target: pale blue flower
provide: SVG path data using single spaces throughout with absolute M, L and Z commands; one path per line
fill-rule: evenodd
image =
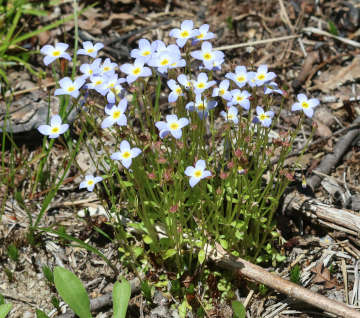
M 211 70 L 214 66 L 214 62 L 216 65 L 216 61 L 223 61 L 224 59 L 224 53 L 221 51 L 216 50 L 216 51 L 212 49 L 212 46 L 210 42 L 203 42 L 201 48 L 201 50 L 194 51 L 189 54 L 194 58 L 202 61 L 205 67 L 205 68 Z
M 111 159 L 114 160 L 120 160 L 123 166 L 128 169 L 131 165 L 132 163 L 132 159 L 138 156 L 141 152 L 142 151 L 138 148 L 130 148 L 130 145 L 128 141 L 125 140 L 121 142 L 120 147 L 120 152 L 116 152 L 111 155 Z
M 96 43 L 95 45 L 90 41 L 86 41 L 84 42 L 83 43 L 83 48 L 78 50 L 77 53 L 79 55 L 87 55 L 93 58 L 95 58 L 97 55 L 99 50 L 100 50 L 105 46 L 101 43 Z
M 108 75 L 115 72 L 115 68 L 117 68 L 117 64 L 112 62 L 111 62 L 110 58 L 106 58 L 102 65 L 100 67 L 100 74 L 105 75 L 103 74 Z
M 266 65 L 260 65 L 257 70 L 255 77 L 255 80 L 256 86 L 261 86 L 267 82 L 269 82 L 273 80 L 276 76 L 276 74 L 272 72 L 268 72 L 268 66 Z
M 198 74 L 197 80 L 192 80 L 192 83 L 196 94 L 200 94 L 210 87 L 216 84 L 216 81 L 208 81 L 208 77 L 206 73 L 202 72 L 203 73 Z
M 314 108 L 319 105 L 319 100 L 315 98 L 309 99 L 303 94 L 298 94 L 297 96 L 298 102 L 294 103 L 292 106 L 291 110 L 294 111 L 301 110 L 304 112 L 306 116 L 310 118 L 312 117 L 314 112 Z
M 41 48 L 40 52 L 45 56 L 43 61 L 46 66 L 53 62 L 54 61 L 59 58 L 63 58 L 68 60 L 71 61 L 71 58 L 69 54 L 65 52 L 69 46 L 68 44 L 62 43 L 57 43 L 56 42 L 55 47 L 51 45 L 46 45 Z
M 96 58 L 91 64 L 87 64 L 85 63 L 80 66 L 80 71 L 84 74 L 81 76 L 85 79 L 86 79 L 92 76 L 97 75 L 101 72 L 100 71 L 101 58 Z
M 105 112 L 108 116 L 102 121 L 101 126 L 103 129 L 111 127 L 115 123 L 119 126 L 126 126 L 127 124 L 127 119 L 124 113 L 125 113 L 127 106 L 127 101 L 124 97 L 124 99 L 122 99 L 118 105 L 119 106 L 115 106 L 115 105 L 110 108 L 109 107 L 105 107 Z
M 227 104 L 228 106 L 239 105 L 245 109 L 245 110 L 249 110 L 250 106 L 250 102 L 249 99 L 251 95 L 248 91 L 244 90 L 235 89 L 231 91 L 232 97 L 231 101 Z
M 204 41 L 212 39 L 216 37 L 215 33 L 209 32 L 209 26 L 208 24 L 204 24 L 198 29 L 194 29 L 199 31 L 199 33 L 194 39 L 192 44 L 195 44 L 199 42 L 200 41 Z
M 156 122 L 155 126 L 160 130 L 159 134 L 160 138 L 164 138 L 166 136 L 170 133 L 174 138 L 179 139 L 181 138 L 182 134 L 182 128 L 189 124 L 189 120 L 186 118 L 182 118 L 178 119 L 177 115 L 167 115 L 166 118 L 166 122 L 162 121 Z
M 269 94 L 274 92 L 282 95 L 285 93 L 280 89 L 279 88 L 277 84 L 278 83 L 272 82 L 268 83 L 267 82 L 264 86 L 264 94 Z
M 192 87 L 192 83 L 191 82 L 185 74 L 180 74 L 177 78 L 178 82 L 187 90 L 188 90 Z
M 62 78 L 59 82 L 60 88 L 56 89 L 54 93 L 55 96 L 60 95 L 69 95 L 75 98 L 77 98 L 78 97 L 80 93 L 79 89 L 82 87 L 85 82 L 85 80 L 81 77 L 79 77 L 73 81 L 68 77 L 64 77 L 66 78 Z
M 196 94 L 195 100 L 195 104 L 194 102 L 190 102 L 186 105 L 186 109 L 189 111 L 197 111 L 199 118 L 202 119 L 207 117 L 209 111 L 217 106 L 217 102 L 212 100 L 213 101 L 207 101 L 204 97 L 204 100 L 201 95 L 202 94 Z
M 205 170 L 206 166 L 206 164 L 204 160 L 198 160 L 195 165 L 195 167 L 189 166 L 184 170 L 185 175 L 189 176 L 190 178 L 189 183 L 191 187 L 194 187 L 199 181 L 203 179 L 211 176 L 211 172 L 207 170 Z
M 133 49 L 131 52 L 131 57 L 136 59 L 139 58 L 143 58 L 144 62 L 146 63 L 151 59 L 152 55 L 155 50 L 153 46 L 151 44 L 147 39 L 140 39 L 139 42 L 139 48 L 137 49 Z
M 180 86 L 180 85 L 177 84 L 175 80 L 171 79 L 167 81 L 167 83 L 168 87 L 172 90 L 171 91 L 168 97 L 168 101 L 169 103 L 176 102 L 179 96 L 183 96 L 184 95 Z
M 228 90 L 230 85 L 230 84 L 229 80 L 224 80 L 220 82 L 219 87 L 215 87 L 213 90 L 212 97 L 214 97 L 218 96 L 225 99 L 225 100 L 229 101 L 232 99 L 232 95 L 230 91 Z
M 199 35 L 199 31 L 193 29 L 193 21 L 189 20 L 185 20 L 181 23 L 181 27 L 180 29 L 176 28 L 171 30 L 169 34 L 170 37 L 175 37 L 177 45 L 181 48 L 186 44 L 187 40 L 195 37 Z
M 62 124 L 61 116 L 57 115 L 53 115 L 55 116 L 52 116 L 50 121 L 50 125 L 41 125 L 37 128 L 40 133 L 44 135 L 49 136 L 49 138 L 57 138 L 61 134 L 68 130 L 69 126 L 68 124 Z
M 257 106 L 256 109 L 257 116 L 254 117 L 254 123 L 256 123 L 260 122 L 262 126 L 267 127 L 269 127 L 271 124 L 274 113 L 273 111 L 268 111 L 266 112 L 265 113 L 263 108 L 259 106 Z
M 238 109 L 236 107 L 232 106 L 227 109 L 227 112 L 223 111 L 220 112 L 220 115 L 227 121 L 231 121 L 235 124 L 238 124 Z
M 245 66 L 237 66 L 235 69 L 235 73 L 228 73 L 224 76 L 227 78 L 231 80 L 240 88 L 241 88 L 247 84 L 248 80 L 248 73 Z
M 92 175 L 86 175 L 84 181 L 81 182 L 78 189 L 87 188 L 88 191 L 92 192 L 96 184 L 97 183 L 102 181 L 103 179 L 102 177 L 98 176 L 99 177 L 95 177 Z
M 130 63 L 123 64 L 120 68 L 120 69 L 123 73 L 127 74 L 127 78 L 126 79 L 129 85 L 135 81 L 140 77 L 147 77 L 152 75 L 151 69 L 147 67 L 144 67 L 144 60 L 140 58 L 139 58 L 135 60 L 134 64 L 128 64 Z

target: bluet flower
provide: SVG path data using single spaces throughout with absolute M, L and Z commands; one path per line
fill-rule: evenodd
M 80 93 L 79 89 L 82 87 L 85 82 L 85 80 L 81 77 L 79 77 L 73 81 L 68 77 L 64 77 L 66 78 L 62 78 L 59 82 L 60 88 L 56 89 L 54 93 L 55 96 L 60 95 L 69 95 L 75 98 L 77 98 L 78 97 Z
M 203 73 L 198 74 L 197 80 L 192 80 L 192 83 L 196 94 L 200 94 L 206 90 L 208 88 L 216 84 L 217 83 L 213 80 L 214 81 L 208 81 L 208 77 L 207 74 L 202 72 Z
M 127 119 L 124 113 L 125 113 L 127 106 L 127 101 L 124 97 L 124 99 L 122 99 L 118 105 L 119 106 L 115 106 L 115 105 L 110 108 L 109 107 L 105 107 L 105 112 L 108 116 L 102 121 L 101 126 L 103 129 L 111 127 L 115 123 L 119 126 L 126 126 L 127 124 Z
M 194 51 L 189 54 L 194 58 L 202 61 L 205 67 L 206 68 L 210 70 L 214 67 L 214 62 L 219 60 L 223 60 L 224 58 L 224 53 L 221 51 L 216 51 L 212 49 L 212 46 L 210 42 L 203 42 L 201 48 L 201 50 Z
M 311 118 L 312 117 L 314 112 L 314 108 L 319 105 L 319 100 L 315 98 L 309 99 L 303 94 L 298 94 L 297 96 L 298 102 L 297 102 L 293 104 L 291 109 L 292 111 L 303 110 L 303 111 L 307 117 Z
M 63 58 L 68 60 L 71 61 L 71 58 L 69 54 L 65 52 L 69 46 L 68 44 L 62 43 L 57 43 L 56 42 L 55 47 L 51 45 L 46 45 L 41 48 L 40 52 L 45 56 L 43 61 L 46 66 L 53 62 L 55 60 L 59 58 Z
M 144 60 L 140 58 L 139 58 L 134 61 L 134 64 L 128 64 L 130 63 L 123 64 L 120 68 L 120 69 L 123 73 L 127 74 L 127 78 L 126 79 L 129 85 L 135 81 L 140 77 L 147 77 L 152 75 L 151 69 L 147 67 L 144 67 Z
M 219 87 L 215 87 L 213 90 L 212 97 L 214 97 L 218 96 L 223 98 L 228 101 L 229 101 L 232 99 L 232 95 L 230 91 L 228 90 L 229 88 L 230 83 L 229 80 L 224 80 L 220 82 Z
M 200 33 L 193 39 L 193 44 L 195 44 L 199 42 L 200 41 L 204 41 L 212 39 L 216 37 L 215 33 L 209 32 L 209 25 L 207 24 L 203 24 L 199 29 L 195 29 Z
M 106 81 L 106 77 L 103 75 L 94 75 L 96 76 L 91 76 L 90 79 L 91 83 L 87 84 L 88 89 L 93 89 L 97 91 L 100 94 L 104 96 L 106 95 L 107 91 L 108 90 L 104 89 L 104 84 Z
M 209 111 L 217 106 L 217 102 L 212 100 L 213 101 L 207 101 L 204 97 L 204 100 L 201 95 L 202 94 L 196 94 L 195 103 L 194 102 L 190 102 L 186 105 L 186 109 L 189 111 L 197 111 L 199 118 L 202 119 L 207 117 Z
M 249 98 L 251 95 L 248 91 L 244 90 L 235 89 L 231 91 L 232 97 L 231 101 L 227 104 L 228 106 L 239 105 L 245 109 L 245 110 L 249 110 L 250 106 L 250 103 Z
M 105 46 L 101 43 L 96 43 L 95 45 L 90 41 L 86 41 L 84 42 L 83 43 L 83 48 L 78 50 L 77 53 L 79 55 L 87 55 L 93 58 L 95 58 L 97 55 L 99 50 L 100 50 Z
M 211 172 L 207 170 L 205 170 L 206 166 L 206 164 L 204 160 L 198 160 L 195 165 L 195 167 L 189 166 L 185 169 L 185 175 L 189 176 L 190 178 L 189 183 L 191 187 L 194 187 L 200 180 L 211 176 Z
M 182 135 L 182 128 L 189 124 L 189 120 L 186 118 L 182 118 L 178 119 L 177 115 L 167 115 L 166 118 L 166 122 L 162 121 L 160 121 L 156 122 L 155 126 L 160 130 L 159 134 L 160 138 L 164 138 L 166 136 L 170 133 L 175 139 L 180 139 Z
M 246 85 L 246 84 L 248 80 L 248 74 L 245 66 L 237 66 L 235 69 L 235 73 L 228 73 L 224 76 L 227 78 L 231 80 L 240 88 L 241 88 Z
M 220 115 L 227 121 L 231 121 L 235 124 L 238 124 L 238 109 L 236 107 L 232 106 L 227 109 L 227 112 L 223 111 L 220 112 Z
M 271 83 L 266 83 L 264 86 L 264 94 L 269 94 L 274 92 L 282 95 L 285 93 L 280 89 L 279 88 L 276 82 L 269 82 Z
M 151 58 L 154 51 L 155 51 L 153 46 L 151 44 L 147 39 L 140 39 L 139 42 L 139 48 L 137 49 L 133 49 L 131 52 L 131 57 L 136 59 L 139 58 L 143 58 L 143 59 L 145 63 L 149 61 Z
M 260 65 L 257 70 L 255 77 L 255 82 L 257 86 L 260 86 L 267 82 L 272 81 L 276 76 L 276 74 L 272 72 L 268 72 L 268 66 L 266 65 Z
M 178 82 L 187 90 L 188 90 L 192 87 L 192 83 L 191 82 L 187 77 L 185 74 L 180 74 L 177 78 Z
M 121 142 L 120 147 L 120 152 L 116 152 L 111 155 L 111 159 L 114 160 L 120 160 L 123 166 L 128 169 L 131 165 L 132 161 L 132 159 L 138 156 L 141 152 L 142 151 L 138 148 L 130 148 L 130 145 L 128 141 L 125 140 Z
M 254 123 L 260 122 L 262 126 L 267 127 L 269 127 L 271 124 L 274 113 L 273 111 L 268 111 L 266 112 L 265 113 L 263 108 L 259 106 L 257 106 L 256 109 L 257 116 L 254 117 Z
M 90 77 L 91 76 L 97 75 L 101 72 L 100 71 L 101 58 L 96 58 L 91 64 L 87 64 L 85 63 L 80 66 L 80 70 L 84 75 L 81 76 L 85 79 L 86 79 Z
M 69 126 L 68 124 L 62 124 L 61 116 L 57 115 L 53 115 L 55 116 L 52 116 L 50 121 L 50 125 L 41 125 L 37 128 L 40 133 L 44 135 L 49 136 L 49 138 L 57 138 L 61 134 L 68 130 Z
M 169 34 L 170 37 L 175 37 L 177 45 L 181 48 L 186 44 L 187 40 L 195 37 L 199 35 L 199 31 L 193 29 L 193 21 L 191 20 L 185 20 L 181 23 L 181 27 L 180 29 L 176 28 L 171 30 Z
M 92 175 L 86 175 L 84 181 L 81 182 L 78 189 L 87 188 L 88 191 L 92 192 L 96 184 L 97 183 L 102 181 L 103 179 L 102 177 L 98 176 L 99 177 L 95 177 Z
M 115 71 L 115 67 L 116 69 L 117 65 L 118 64 L 111 62 L 110 58 L 106 58 L 102 65 L 100 67 L 100 74 L 104 74 L 109 75 L 107 74 L 114 73 Z
M 168 87 L 172 90 L 171 91 L 168 97 L 168 101 L 169 103 L 176 102 L 179 96 L 183 96 L 184 95 L 180 86 L 180 85 L 177 84 L 175 80 L 171 79 L 167 81 L 167 83 Z

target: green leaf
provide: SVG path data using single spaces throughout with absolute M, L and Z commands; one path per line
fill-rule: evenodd
M 204 260 L 205 262 L 206 255 L 204 250 L 203 249 L 199 251 L 198 256 L 198 260 L 200 264 L 203 264 Z
M 60 267 L 56 267 L 54 270 L 54 276 L 55 286 L 58 292 L 62 298 L 77 315 L 81 318 L 91 318 L 90 305 L 90 301 L 87 293 L 83 285 L 80 280 L 76 275 L 64 268 Z
M 129 282 L 127 280 L 123 279 L 121 283 L 117 281 L 114 286 L 113 291 L 113 318 L 125 318 L 129 301 L 130 300 L 131 292 L 131 286 Z
M 3 295 L 1 293 L 0 296 L 0 305 L 6 304 L 5 303 L 5 299 Z
M 329 32 L 334 35 L 337 36 L 338 36 L 339 32 L 338 34 L 338 30 L 335 24 L 331 21 L 329 21 L 328 24 Z
M 11 303 L 7 303 L 7 304 L 0 305 L 0 318 L 5 318 L 10 311 L 12 307 L 12 304 Z
M 42 268 L 43 273 L 45 277 L 48 281 L 49 283 L 54 284 L 54 276 L 52 271 L 48 266 L 44 265 Z
M 49 318 L 49 316 L 47 315 L 42 311 L 38 309 L 36 311 L 36 317 L 39 318 Z
M 149 244 L 153 243 L 153 241 L 150 236 L 146 235 L 145 236 L 144 234 L 143 239 L 145 243 L 151 245 Z
M 245 318 L 246 314 L 246 310 L 243 304 L 240 302 L 236 300 L 232 302 L 232 307 L 234 314 L 235 317 L 238 318 Z
M 168 249 L 165 253 L 163 257 L 163 259 L 166 259 L 171 257 L 175 255 L 177 251 L 174 249 Z

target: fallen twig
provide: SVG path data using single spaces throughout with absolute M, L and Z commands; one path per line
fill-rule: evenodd
M 360 318 L 360 313 L 344 304 L 327 298 L 323 296 L 284 279 L 268 271 L 241 258 L 236 258 L 226 253 L 226 251 L 222 248 L 220 244 L 217 244 L 210 257 L 219 266 L 233 271 L 237 271 L 239 274 L 263 284 L 300 301 L 310 304 L 327 312 L 335 314 L 341 317 L 350 318 Z
M 336 144 L 333 153 L 326 155 L 321 161 L 320 165 L 315 169 L 319 172 L 325 174 L 329 174 L 330 172 L 336 165 L 342 157 L 349 147 L 356 136 L 357 137 L 360 133 L 360 129 L 355 129 L 347 132 L 347 134 L 340 138 Z M 313 191 L 319 184 L 322 178 L 318 175 L 314 175 L 307 179 L 307 183 Z M 360 123 L 360 116 L 352 123 L 356 124 Z
M 303 32 L 310 32 L 316 34 L 325 36 L 333 38 L 349 45 L 360 48 L 360 43 L 349 39 L 334 35 L 325 31 L 321 30 L 317 28 L 311 27 L 307 27 L 302 29 Z

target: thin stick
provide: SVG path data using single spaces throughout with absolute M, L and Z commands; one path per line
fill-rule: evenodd
M 214 48 L 214 50 L 226 50 L 243 47 L 252 46 L 270 43 L 273 42 L 284 41 L 300 37 L 300 35 L 289 35 L 291 36 L 286 36 L 274 38 L 266 39 L 257 41 L 242 43 L 224 46 L 219 46 L 221 47 Z
M 216 244 L 216 248 L 213 249 L 211 256 L 212 260 L 221 267 L 235 271 L 244 276 L 255 281 L 266 285 L 293 298 L 303 301 L 327 312 L 332 313 L 341 317 L 352 318 L 360 318 L 360 313 L 344 304 L 327 298 L 319 294 L 313 292 L 296 284 L 286 280 L 275 274 L 269 272 L 264 269 L 241 258 L 236 258 L 230 255 L 222 248 L 220 244 Z
M 317 28 L 311 27 L 307 27 L 302 29 L 303 32 L 309 32 L 320 35 L 326 36 L 332 38 L 333 38 L 349 45 L 360 48 L 360 43 L 349 39 L 334 35 L 325 31 L 321 30 Z

